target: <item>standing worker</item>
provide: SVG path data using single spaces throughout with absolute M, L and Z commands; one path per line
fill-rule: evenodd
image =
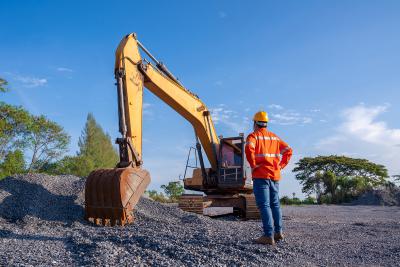
M 292 149 L 276 135 L 272 132 L 267 130 L 268 116 L 265 111 L 260 111 L 255 114 L 253 119 L 254 123 L 253 126 L 254 132 L 248 135 L 245 148 L 246 156 L 252 170 L 253 189 L 257 205 L 261 214 L 264 233 L 264 235 L 255 240 L 256 243 L 274 245 L 276 241 L 282 240 L 284 237 L 282 231 L 282 216 L 279 199 L 279 181 L 281 177 L 280 170 L 284 168 L 288 163 L 292 155 Z

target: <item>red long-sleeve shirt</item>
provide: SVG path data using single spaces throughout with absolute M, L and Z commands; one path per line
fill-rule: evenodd
M 264 128 L 261 128 L 248 135 L 246 142 L 245 151 L 247 159 L 252 169 L 252 176 L 253 178 L 271 179 L 275 181 L 279 181 L 281 177 L 280 170 L 284 168 L 288 164 L 293 152 L 291 148 L 282 140 L 278 136 Z

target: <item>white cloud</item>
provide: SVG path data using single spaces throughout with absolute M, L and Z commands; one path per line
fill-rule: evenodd
M 267 107 L 271 109 L 281 110 L 284 108 L 280 105 L 276 104 L 271 104 Z
M 248 130 L 252 125 L 250 118 L 247 116 L 242 116 L 243 111 L 246 113 L 253 109 L 249 108 L 245 108 L 241 111 L 237 111 L 230 109 L 224 104 L 220 104 L 216 107 L 210 109 L 213 120 L 216 125 L 220 123 L 227 126 L 236 132 L 242 132 Z M 313 118 L 291 110 L 283 111 L 284 107 L 280 105 L 276 104 L 272 104 L 267 107 L 275 110 L 271 112 L 268 112 L 271 123 L 282 125 L 300 125 L 300 126 L 312 123 L 313 122 Z
M 272 110 L 269 114 L 270 119 L 271 123 L 273 123 L 281 125 L 300 125 L 309 124 L 313 122 L 313 121 L 312 117 L 304 115 L 300 113 L 293 110 L 285 110 L 283 106 L 278 104 L 271 104 L 267 107 Z
M 400 166 L 398 158 L 400 151 L 400 129 L 390 128 L 385 121 L 378 120 L 379 116 L 388 111 L 389 105 L 368 106 L 360 104 L 346 109 L 341 112 L 342 123 L 335 129 L 333 134 L 320 140 L 316 144 L 316 148 L 321 151 L 339 154 L 354 154 L 362 158 L 366 158 L 370 160 L 387 166 L 389 170 L 393 174 L 400 172 Z
M 346 119 L 342 126 L 343 130 L 347 133 L 354 136 L 359 136 L 363 140 L 370 143 L 386 145 L 390 144 L 390 146 L 400 144 L 400 129 L 390 129 L 384 121 L 376 121 L 376 118 L 381 114 L 387 111 L 389 105 L 376 106 L 372 107 L 367 107 L 361 103 L 360 105 L 344 110 L 343 115 Z
M 246 116 L 242 116 L 237 112 L 227 108 L 225 104 L 220 104 L 215 108 L 210 108 L 212 119 L 215 125 L 222 124 L 226 126 L 236 133 L 238 133 L 246 131 L 249 127 L 250 123 L 250 119 Z
M 57 71 L 62 72 L 73 72 L 73 70 L 69 68 L 63 67 L 59 67 L 58 66 Z
M 23 84 L 23 86 L 29 88 L 38 87 L 46 85 L 48 81 L 47 80 L 46 78 L 41 78 L 30 76 L 24 76 L 16 74 L 15 74 L 13 75 L 12 75 L 15 80 Z
M 270 118 L 271 123 L 273 123 L 281 125 L 296 125 L 301 124 L 299 125 L 309 124 L 313 121 L 311 117 L 305 116 L 297 112 L 291 111 L 285 111 L 281 113 L 271 113 Z

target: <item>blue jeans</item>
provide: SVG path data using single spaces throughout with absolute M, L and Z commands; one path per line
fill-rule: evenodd
M 264 233 L 265 236 L 272 237 L 274 233 L 278 233 L 282 231 L 282 215 L 280 207 L 279 196 L 279 182 L 275 182 L 269 179 L 259 179 L 255 178 L 253 181 L 253 189 L 257 205 L 261 214 Z M 272 218 L 273 220 L 274 223 L 272 223 Z

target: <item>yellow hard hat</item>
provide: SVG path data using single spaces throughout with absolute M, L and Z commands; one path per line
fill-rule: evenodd
M 260 111 L 256 113 L 253 118 L 253 121 L 267 122 L 269 121 L 267 112 L 264 111 Z

